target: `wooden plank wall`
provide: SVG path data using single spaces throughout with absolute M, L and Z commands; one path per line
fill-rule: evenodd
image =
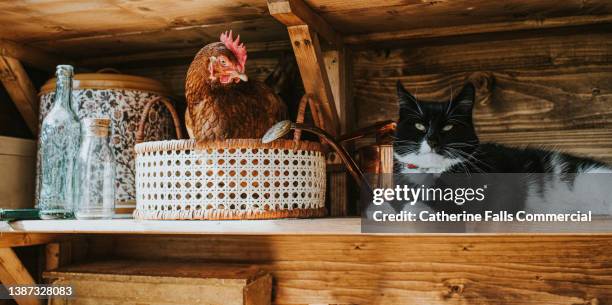
M 184 98 L 185 77 L 190 64 L 193 57 L 166 62 L 159 62 L 133 63 L 122 65 L 113 65 L 123 73 L 149 77 L 157 80 L 163 83 L 170 91 L 176 97 Z M 257 80 L 262 81 L 271 73 L 278 63 L 278 59 L 281 54 L 277 52 L 272 52 L 270 56 L 249 58 L 246 65 L 246 72 L 249 77 Z
M 299 236 L 163 236 L 116 236 L 112 242 L 109 238 L 93 240 L 90 253 L 107 259 L 112 256 L 125 259 L 148 260 L 190 260 L 194 261 L 255 264 L 272 273 L 274 279 L 273 302 L 277 304 L 518 304 L 526 305 L 581 304 L 610 304 L 612 300 L 612 239 L 605 236 L 537 236 Z
M 525 145 L 551 147 L 612 162 L 612 26 L 596 26 L 512 33 L 503 33 L 409 42 L 394 47 L 355 51 L 353 58 L 353 90 L 354 102 L 357 108 L 357 125 L 364 126 L 385 119 L 396 119 L 398 109 L 394 83 L 399 79 L 421 99 L 446 100 L 453 90 L 458 91 L 466 79 L 474 78 L 486 87 L 492 88 L 492 95 L 479 94 L 475 114 L 477 130 L 482 140 L 521 146 Z

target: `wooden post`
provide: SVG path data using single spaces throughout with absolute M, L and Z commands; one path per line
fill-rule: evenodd
M 72 251 L 71 242 L 69 241 L 60 242 L 50 243 L 45 246 L 45 269 L 47 271 L 56 269 L 59 267 L 67 265 L 71 262 Z
M 35 281 L 32 277 L 11 248 L 0 248 L 0 282 L 5 285 L 34 285 Z M 42 305 L 42 300 L 34 298 L 17 298 L 15 300 L 18 305 Z
M 328 79 L 327 71 L 326 71 L 318 37 L 307 25 L 302 25 L 288 27 L 288 30 L 306 93 L 312 95 L 320 103 L 319 107 L 323 116 L 324 124 L 323 129 L 335 136 L 340 134 L 340 127 L 338 115 L 335 105 L 333 94 Z
M 340 126 L 340 130 L 342 134 L 349 132 L 352 128 L 351 123 L 352 119 L 349 113 L 349 109 L 347 93 L 347 78 L 348 74 L 347 67 L 347 53 L 345 48 L 341 47 L 340 49 L 336 50 L 323 51 L 324 66 L 326 70 L 337 112 Z
M 323 126 L 319 126 L 334 136 L 338 136 L 349 128 L 346 112 L 346 105 L 345 66 L 345 52 L 342 42 L 342 38 L 328 23 L 301 0 L 268 0 L 268 7 L 271 15 L 287 27 L 306 93 L 312 95 L 319 103 L 318 108 L 323 117 Z M 347 177 L 338 160 L 330 160 L 328 164 L 329 173 L 328 179 L 330 210 L 331 216 L 345 216 L 347 212 Z M 321 48 L 319 37 L 323 38 L 336 49 L 324 53 Z
M 18 60 L 13 58 L 0 56 L 0 79 L 7 91 L 32 133 L 36 136 L 38 132 L 38 100 L 36 95 L 36 91 L 24 68 Z
M 4 39 L 0 39 L 0 57 L 8 57 L 13 58 L 37 68 L 48 71 L 54 71 L 57 64 L 69 64 L 72 62 L 67 59 L 44 51 L 40 49 L 23 45 Z
M 335 106 L 338 111 L 341 132 L 346 134 L 351 128 L 351 116 L 348 112 L 346 79 L 347 75 L 346 55 L 345 48 L 338 50 L 332 50 L 323 52 L 324 62 L 335 103 Z M 328 194 L 330 203 L 330 216 L 340 217 L 348 215 L 348 175 L 338 157 L 333 160 L 328 162 L 329 176 L 329 190 Z
M 342 37 L 321 17 L 317 14 L 302 0 L 267 0 L 268 8 L 271 15 L 287 27 L 303 25 L 308 25 L 315 32 L 331 44 L 338 47 L 342 45 Z
M 287 26 L 291 42 L 303 82 L 306 93 L 315 97 L 319 102 L 324 121 L 324 129 L 334 136 L 340 135 L 340 122 L 329 81 L 319 39 L 320 35 L 333 45 L 338 46 L 342 45 L 338 34 L 328 25 L 326 21 L 316 14 L 304 3 L 300 0 L 268 0 L 268 7 L 271 15 Z

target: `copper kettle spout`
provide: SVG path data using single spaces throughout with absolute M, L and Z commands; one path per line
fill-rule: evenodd
M 275 140 L 282 138 L 292 130 L 302 130 L 316 135 L 324 141 L 328 143 L 331 148 L 335 151 L 347 168 L 349 172 L 356 182 L 361 190 L 371 193 L 372 189 L 364 175 L 354 160 L 342 145 L 327 132 L 317 127 L 285 120 L 277 123 L 268 130 L 262 139 L 262 143 L 269 143 Z

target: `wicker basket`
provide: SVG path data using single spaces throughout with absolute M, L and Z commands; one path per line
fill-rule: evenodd
M 319 217 L 325 215 L 326 166 L 323 148 L 319 143 L 299 140 L 300 133 L 296 132 L 293 140 L 279 140 L 265 145 L 258 139 L 234 139 L 210 142 L 197 142 L 193 140 L 178 140 L 140 143 L 135 146 L 136 158 L 136 189 L 137 207 L 134 213 L 135 219 L 200 220 L 249 219 L 265 219 L 295 217 Z M 163 102 L 173 115 L 179 139 L 182 137 L 178 123 L 178 117 L 172 105 L 160 99 L 151 102 L 144 110 L 148 111 L 155 102 Z M 146 112 L 140 123 L 138 134 L 144 134 Z M 301 104 L 299 119 L 302 121 L 306 102 Z M 142 138 L 136 140 L 141 142 Z

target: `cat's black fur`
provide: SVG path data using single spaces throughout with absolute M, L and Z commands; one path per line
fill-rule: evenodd
M 612 173 L 612 169 L 601 162 L 585 158 L 570 155 L 551 150 L 527 148 L 513 148 L 491 143 L 480 143 L 474 127 L 472 113 L 475 101 L 475 88 L 469 83 L 455 96 L 451 97 L 449 101 L 438 102 L 418 100 L 398 82 L 397 89 L 400 105 L 399 119 L 394 140 L 395 173 L 409 175 L 398 175 L 396 182 L 402 184 L 421 185 L 422 181 L 414 181 L 422 178 L 432 180 L 425 183 L 429 185 L 444 186 L 451 178 L 461 176 L 453 183 L 455 187 L 487 184 L 494 184 L 488 190 L 487 203 L 461 206 L 449 205 L 441 205 L 434 202 L 424 202 L 432 210 L 458 211 L 466 209 L 479 213 L 487 209 L 497 211 L 517 211 L 522 209 L 571 211 L 577 207 L 591 210 L 595 213 L 610 213 L 610 205 L 609 198 L 607 183 L 610 179 L 581 174 L 589 173 Z M 395 205 L 395 210 L 412 208 L 408 206 Z M 573 190 L 574 183 L 580 186 L 579 190 Z M 564 199 L 560 195 L 577 197 Z M 435 175 L 411 175 L 421 173 Z M 485 172 L 489 175 L 473 175 Z M 594 192 L 594 188 L 599 188 L 601 192 Z
M 555 151 L 529 148 L 524 149 L 507 147 L 502 145 L 490 143 L 480 143 L 474 127 L 472 113 L 475 100 L 475 88 L 470 84 L 465 85 L 461 91 L 449 101 L 437 102 L 418 100 L 404 88 L 398 80 L 397 89 L 400 106 L 399 120 L 395 136 L 394 148 L 396 156 L 412 152 L 418 152 L 425 140 L 435 153 L 450 159 L 460 159 L 461 162 L 445 168 L 439 168 L 444 172 L 478 173 L 576 173 L 599 167 L 605 167 L 605 163 L 561 153 Z M 401 172 L 405 162 L 396 162 L 396 172 Z M 416 129 L 416 123 L 424 126 L 425 130 Z M 446 131 L 442 129 L 447 125 L 452 125 L 451 129 Z

